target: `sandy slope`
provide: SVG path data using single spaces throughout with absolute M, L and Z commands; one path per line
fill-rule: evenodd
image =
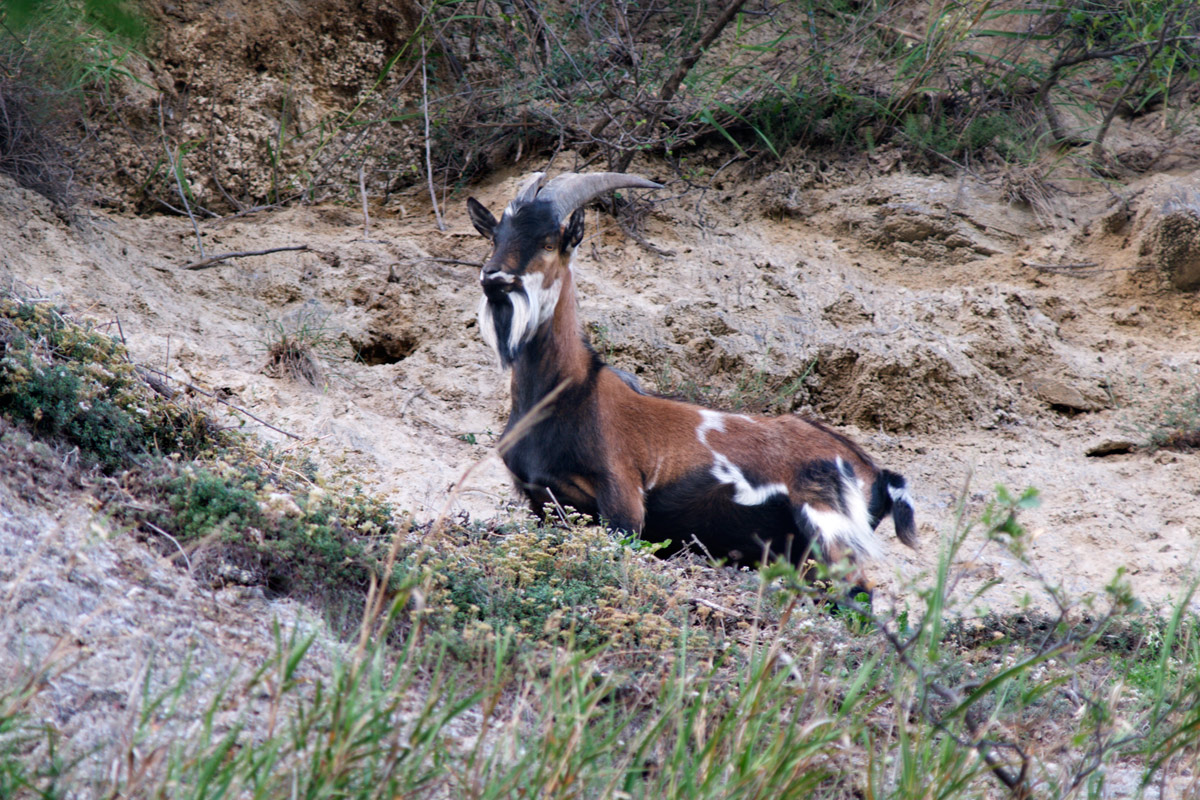
M 646 239 L 675 255 L 662 257 L 630 241 L 594 210 L 577 262 L 584 316 L 606 355 L 654 389 L 677 390 L 690 380 L 729 402 L 752 385 L 773 409 L 816 412 L 859 438 L 882 462 L 909 475 L 918 502 L 923 548 L 915 554 L 890 541 L 888 560 L 872 572 L 889 589 L 935 567 L 939 538 L 951 529 L 965 484 L 969 513 L 977 513 L 995 485 L 1040 488 L 1045 503 L 1028 516 L 1038 566 L 1073 593 L 1100 593 L 1119 565 L 1127 566 L 1138 594 L 1158 603 L 1179 592 L 1194 562 L 1200 511 L 1200 455 L 1162 452 L 1088 457 L 1085 452 L 1106 439 L 1144 439 L 1136 427 L 1195 386 L 1200 363 L 1197 297 L 1170 290 L 1140 252 L 1164 193 L 1200 182 L 1200 173 L 1152 176 L 1129 188 L 1130 213 L 1115 219 L 1109 194 L 1061 199 L 1052 223 L 1006 203 L 985 182 L 911 175 L 896 160 L 818 189 L 802 169 L 728 183 L 705 197 L 667 195 L 647 220 Z M 310 443 L 329 472 L 347 471 L 423 518 L 448 507 L 482 517 L 514 512 L 507 477 L 488 447 L 506 417 L 507 381 L 476 334 L 476 268 L 485 248 L 467 221 L 460 197 L 448 210 L 448 232 L 439 233 L 417 196 L 376 213 L 367 239 L 358 214 L 339 207 L 297 208 L 210 223 L 203 230 L 208 252 L 307 244 L 312 250 L 241 259 L 204 271 L 180 270 L 198 255 L 189 222 L 174 217 L 136 218 L 89 211 L 65 222 L 40 199 L 5 182 L 0 191 L 0 272 L 101 322 L 117 322 L 136 358 L 224 397 Z M 280 329 L 292 331 L 318 324 L 331 341 L 321 387 L 265 374 L 267 348 Z M 1038 581 L 993 548 L 970 560 L 972 580 L 1003 579 L 992 605 L 1016 604 Z M 521 174 L 515 171 L 474 190 L 491 207 L 503 204 Z M 1025 264 L 1096 263 L 1076 276 L 1046 272 Z M 236 414 L 230 420 L 286 445 L 293 441 Z M 448 492 L 468 465 L 485 460 L 453 497 Z M 347 358 L 355 349 L 368 354 L 368 364 Z

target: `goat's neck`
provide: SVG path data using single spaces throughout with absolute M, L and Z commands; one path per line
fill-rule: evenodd
M 576 299 L 572 275 L 568 272 L 563 279 L 563 284 L 553 316 L 522 349 L 513 365 L 512 386 L 513 414 L 517 415 L 525 413 L 565 380 L 570 385 L 579 384 L 587 379 L 592 359 L 591 352 L 585 343 L 577 315 Z

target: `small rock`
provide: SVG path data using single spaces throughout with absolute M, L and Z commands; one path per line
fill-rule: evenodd
M 1034 393 L 1041 400 L 1051 406 L 1057 406 L 1072 410 L 1087 412 L 1097 411 L 1107 407 L 1107 403 L 1096 390 L 1090 387 L 1077 387 L 1059 378 L 1049 377 L 1037 380 L 1034 384 Z
M 1141 326 L 1144 321 L 1141 315 L 1142 306 L 1138 305 L 1134 305 L 1128 308 L 1115 310 L 1112 314 L 1112 318 L 1116 324 L 1126 326 Z
M 1137 444 L 1129 440 L 1117 439 L 1105 439 L 1098 443 L 1088 448 L 1085 452 L 1086 456 L 1091 457 L 1104 457 L 1114 455 L 1131 453 L 1136 449 Z

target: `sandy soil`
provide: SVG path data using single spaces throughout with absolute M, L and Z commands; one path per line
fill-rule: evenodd
M 1154 267 L 1147 241 L 1165 198 L 1200 183 L 1200 173 L 1157 174 L 1129 185 L 1123 210 L 1108 192 L 1058 199 L 1050 212 L 1012 206 L 987 181 L 915 175 L 893 158 L 815 185 L 812 174 L 796 167 L 761 178 L 731 179 L 699 201 L 669 183 L 646 222 L 645 238 L 673 255 L 661 256 L 631 241 L 597 210 L 588 213 L 588 233 L 577 257 L 583 315 L 604 354 L 655 390 L 676 390 L 690 380 L 717 401 L 734 402 L 753 384 L 765 408 L 816 413 L 859 439 L 880 462 L 909 476 L 918 505 L 922 549 L 913 553 L 895 542 L 885 524 L 889 558 L 871 567 L 886 596 L 935 569 L 940 539 L 954 529 L 958 504 L 976 515 L 997 486 L 1041 489 L 1044 503 L 1028 515 L 1034 561 L 1045 578 L 1078 595 L 1100 595 L 1119 565 L 1126 567 L 1138 596 L 1159 604 L 1180 593 L 1194 569 L 1200 504 L 1200 455 L 1168 452 L 1088 456 L 1088 451 L 1107 441 L 1145 441 L 1147 422 L 1195 387 L 1200 367 L 1200 300 L 1172 289 Z M 489 448 L 507 415 L 507 379 L 476 333 L 477 268 L 486 248 L 467 220 L 461 196 L 446 211 L 448 231 L 439 233 L 418 194 L 375 211 L 366 237 L 360 214 L 342 207 L 295 208 L 206 223 L 202 233 L 207 253 L 303 244 L 311 250 L 237 259 L 200 272 L 181 269 L 200 255 L 187 219 L 86 212 L 66 221 L 38 197 L 4 182 L 0 187 L 0 274 L 122 332 L 135 358 L 222 397 L 303 439 L 330 473 L 349 473 L 423 519 L 447 509 L 484 517 L 518 512 L 505 471 Z M 961 558 L 973 585 L 1000 579 L 987 603 L 996 609 L 1046 603 L 1036 575 L 973 535 Z M 266 369 L 270 342 L 307 324 L 327 342 L 319 387 Z M 489 207 L 503 206 L 523 172 L 516 169 L 473 191 Z M 293 440 L 232 412 L 229 421 L 290 447 Z M 1093 264 L 1063 274 L 1028 265 Z M 481 459 L 467 484 L 451 491 L 467 467 Z

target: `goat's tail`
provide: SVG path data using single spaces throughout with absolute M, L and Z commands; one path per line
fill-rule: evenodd
M 879 472 L 872 486 L 868 510 L 872 525 L 876 525 L 885 515 L 891 515 L 898 538 L 908 547 L 915 547 L 917 542 L 914 509 L 905 478 L 897 473 L 884 469 Z

